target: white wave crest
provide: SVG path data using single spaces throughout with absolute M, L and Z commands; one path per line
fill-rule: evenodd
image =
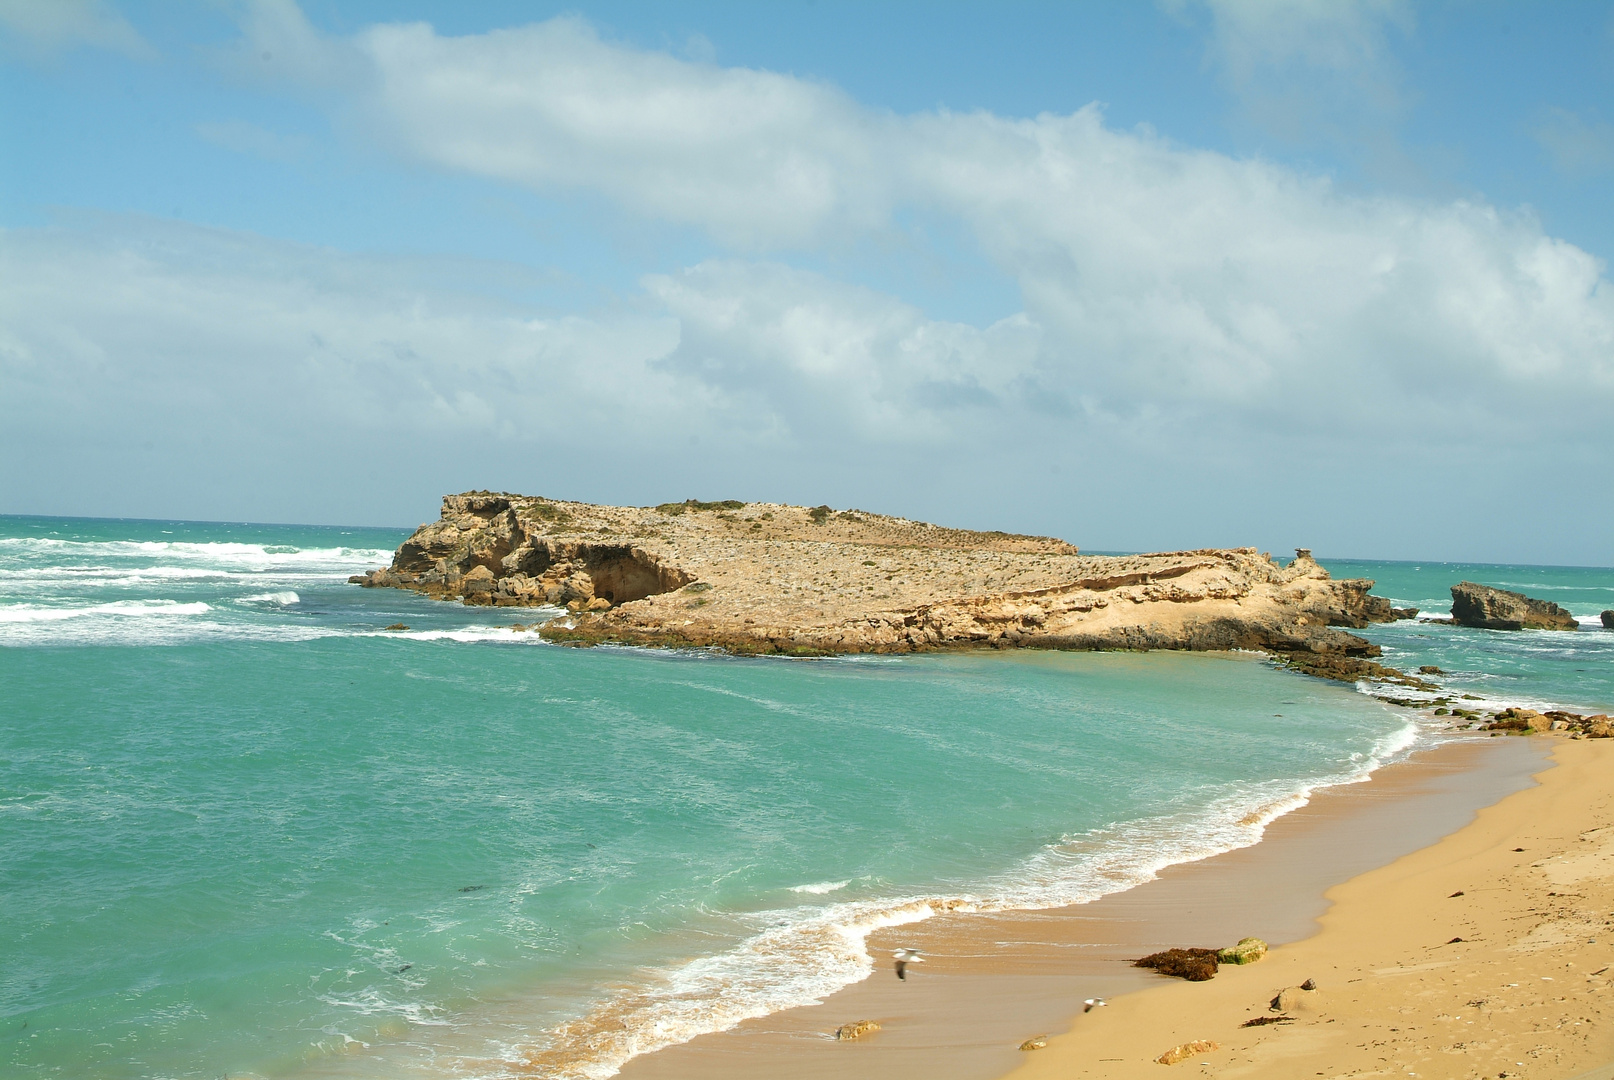
M 58 559 L 65 557 L 80 559 L 144 557 L 255 567 L 278 566 L 326 566 L 336 568 L 391 562 L 392 550 L 357 547 L 303 548 L 293 545 L 234 542 L 137 541 L 78 541 L 49 538 L 22 537 L 18 538 L 0 538 L 0 551 L 15 556 L 43 555 Z
M 453 629 L 410 631 L 372 631 L 362 632 L 354 636 L 398 638 L 419 641 L 451 641 L 463 643 L 489 642 L 511 644 L 541 645 L 545 644 L 537 633 L 515 630 L 508 627 L 471 626 Z
M 203 614 L 212 610 L 211 606 L 203 602 L 184 603 L 170 600 L 140 600 L 136 601 L 124 601 L 81 607 L 57 607 L 25 603 L 0 606 L 0 623 L 49 623 L 94 616 L 139 617 L 177 617 Z
M 300 603 L 299 593 L 289 590 L 271 592 L 251 595 L 240 598 L 240 603 L 264 603 L 285 606 Z
M 788 891 L 795 893 L 818 895 L 823 895 L 846 888 L 850 883 L 850 879 L 836 882 L 825 882 L 806 884 L 790 887 Z
M 1338 775 L 1249 784 L 1204 808 L 1109 826 L 1073 837 L 1040 851 L 1018 869 L 986 883 L 978 894 L 840 902 L 829 907 L 763 911 L 752 916 L 764 929 L 727 951 L 647 973 L 643 982 L 599 1001 L 588 1014 L 549 1031 L 541 1047 L 514 1055 L 521 1065 L 563 1080 L 607 1080 L 631 1058 L 786 1009 L 814 1004 L 873 973 L 873 961 L 866 950 L 867 937 L 878 929 L 922 921 L 937 914 L 1044 909 L 1086 903 L 1152 880 L 1165 867 L 1200 860 L 1257 843 L 1273 820 L 1305 805 L 1319 788 L 1364 781 L 1378 768 L 1416 745 L 1421 729 L 1411 722 L 1385 736 Z M 809 893 L 848 882 L 794 887 L 791 891 Z

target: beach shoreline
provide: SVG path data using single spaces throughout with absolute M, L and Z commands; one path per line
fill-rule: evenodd
M 1432 846 L 1470 826 L 1476 813 L 1525 789 L 1545 766 L 1546 739 L 1440 737 L 1361 782 L 1321 789 L 1306 806 L 1273 821 L 1261 843 L 1166 869 L 1154 881 L 1076 907 L 1039 911 L 939 915 L 920 924 L 875 932 L 867 944 L 878 965 L 872 977 L 832 995 L 819 1005 L 788 1010 L 630 1060 L 619 1074 L 632 1080 L 681 1080 L 686 1077 L 924 1076 L 929 1080 L 981 1080 L 1002 1076 L 1021 1066 L 1068 1069 L 1069 1053 L 1059 1032 L 1085 1025 L 1071 1020 L 1087 996 L 1129 1001 L 1183 984 L 1131 967 L 1128 960 L 1162 947 L 1227 944 L 1251 934 L 1280 945 L 1313 937 L 1330 889 Z M 918 977 L 898 983 L 884 958 L 897 946 L 918 946 L 930 959 Z M 843 1023 L 875 1019 L 883 1030 L 857 1043 L 834 1042 L 828 1035 Z M 1017 1050 L 1022 1040 L 1053 1034 L 1052 1047 L 1028 1055 Z
M 1084 1018 L 1007 1075 L 1019 1080 L 1082 1076 L 1122 1078 L 1159 1075 L 1158 1056 L 1199 1039 L 1221 1045 L 1188 1058 L 1196 1074 L 1241 1077 L 1408 1075 L 1422 1078 L 1541 1077 L 1604 1079 L 1614 1074 L 1614 1027 L 1608 1006 L 1614 952 L 1614 746 L 1606 741 L 1553 739 L 1551 763 L 1536 775 L 1537 783 L 1479 811 L 1473 822 L 1439 841 L 1331 889 L 1318 933 L 1278 948 L 1254 966 L 1224 969 L 1214 982 L 1159 984 Z M 1246 1028 L 1248 1019 L 1282 1015 L 1293 1020 Z M 1317 988 L 1312 994 L 1294 992 L 1309 979 Z

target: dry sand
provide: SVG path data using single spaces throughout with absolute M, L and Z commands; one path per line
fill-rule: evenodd
M 1607 1077 L 1614 1058 L 1614 1019 L 1609 1005 L 1614 971 L 1614 742 L 1559 740 L 1540 783 L 1482 811 L 1473 823 L 1437 843 L 1330 890 L 1320 932 L 1243 968 L 1225 967 L 1212 983 L 1164 982 L 1079 1018 L 1046 1049 L 1029 1053 L 1013 1080 L 1089 1077 L 1156 1077 L 1172 1075 L 1154 1059 L 1176 1045 L 1202 1039 L 1221 1045 L 1169 1068 L 1202 1076 L 1253 1078 L 1410 1076 L 1426 1078 L 1531 1077 Z M 1311 978 L 1319 987 L 1313 999 L 1290 1011 L 1294 1022 L 1242 1028 L 1249 1018 L 1276 1015 L 1267 1004 L 1279 992 Z
M 1587 978 L 1614 958 L 1614 926 L 1606 944 L 1589 944 L 1614 910 L 1614 828 L 1604 854 L 1599 827 L 1614 823 L 1614 743 L 1533 737 L 1442 742 L 1360 784 L 1324 790 L 1307 807 L 1274 823 L 1260 845 L 1165 871 L 1158 880 L 1088 905 L 1049 912 L 949 916 L 873 936 L 870 949 L 878 957 L 897 945 L 917 945 L 931 961 L 905 984 L 885 970 L 811 1008 L 795 1009 L 634 1060 L 623 1071 L 624 1080 L 703 1078 L 923 1077 L 927 1080 L 984 1080 L 1012 1073 L 1016 1078 L 1170 1076 L 1154 1059 L 1178 1043 L 1210 1039 L 1223 1047 L 1171 1068 L 1226 1076 L 1571 1076 L 1614 1057 L 1614 1039 L 1602 1034 L 1596 1005 L 1608 973 Z M 1247 933 L 1286 943 L 1256 965 L 1224 968 L 1213 982 L 1189 984 L 1130 967 L 1128 959 L 1164 946 L 1228 944 Z M 1312 1009 L 1281 1025 L 1242 1029 L 1279 991 L 1309 978 L 1321 986 Z M 826 1038 L 838 1025 L 864 1019 L 881 1022 L 882 1031 L 850 1045 Z M 1532 787 L 1553 747 L 1565 763 Z M 1048 1048 L 1022 1054 L 1021 1040 L 1052 1033 Z M 1111 999 L 1108 1007 L 1072 1017 L 1093 995 Z

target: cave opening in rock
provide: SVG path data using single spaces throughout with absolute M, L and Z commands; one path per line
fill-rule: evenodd
M 683 584 L 671 582 L 662 568 L 653 562 L 637 559 L 631 550 L 606 549 L 585 560 L 585 568 L 592 582 L 595 596 L 604 598 L 614 605 L 625 603 L 666 592 Z

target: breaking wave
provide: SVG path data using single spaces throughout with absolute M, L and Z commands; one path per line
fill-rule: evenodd
M 725 952 L 646 972 L 638 983 L 596 1002 L 586 1015 L 551 1029 L 537 1047 L 510 1047 L 508 1063 L 561 1080 L 606 1080 L 634 1057 L 787 1009 L 819 1003 L 832 993 L 867 978 L 874 970 L 866 939 L 879 929 L 919 922 L 939 914 L 1048 909 L 1085 903 L 1149 882 L 1168 866 L 1197 861 L 1260 842 L 1270 822 L 1303 806 L 1322 788 L 1365 781 L 1381 766 L 1404 755 L 1417 743 L 1421 729 L 1410 720 L 1337 775 L 1249 784 L 1201 809 L 1113 825 L 1069 837 L 1036 853 L 1016 870 L 988 882 L 974 893 L 844 901 L 830 906 L 767 910 L 747 916 L 757 932 Z M 793 892 L 837 891 L 850 881 L 794 886 Z

